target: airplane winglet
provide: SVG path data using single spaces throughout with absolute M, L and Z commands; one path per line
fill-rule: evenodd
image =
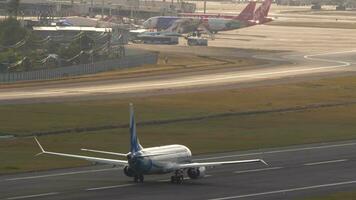
M 39 152 L 41 153 L 38 153 L 34 156 L 36 157 L 43 154 L 43 152 Z
M 267 166 L 269 166 L 268 163 L 267 164 L 264 160 L 260 159 L 260 163 L 261 162 Z
M 39 142 L 35 136 L 34 138 L 35 140 L 41 150 L 41 153 L 37 154 L 36 156 L 41 154 L 44 153 L 45 153 L 45 151 L 42 146 Z

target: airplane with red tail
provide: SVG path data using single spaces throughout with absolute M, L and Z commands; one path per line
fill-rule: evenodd
M 174 32 L 182 34 L 196 31 L 200 29 L 206 30 L 207 32 L 214 33 L 218 32 L 243 28 L 261 24 L 271 21 L 271 19 L 267 17 L 271 6 L 272 0 L 266 0 L 254 11 L 256 4 L 257 3 L 253 2 L 249 3 L 245 9 L 239 15 L 234 17 L 230 19 L 214 17 L 198 17 L 160 16 L 152 17 L 145 21 L 142 25 L 147 29 L 155 29 L 159 31 Z

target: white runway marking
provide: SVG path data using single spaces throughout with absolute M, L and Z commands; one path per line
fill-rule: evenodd
M 110 169 L 106 169 L 90 170 L 81 171 L 69 172 L 63 173 L 49 174 L 45 175 L 31 176 L 25 177 L 13 178 L 5 179 L 5 181 L 14 181 L 21 180 L 34 179 L 43 178 L 59 176 L 73 175 L 78 174 L 92 173 L 99 172 L 107 171 L 118 170 L 117 168 L 108 168 Z
M 319 165 L 326 164 L 335 163 L 349 161 L 346 159 L 342 159 L 338 160 L 334 160 L 326 161 L 311 163 L 307 163 L 303 165 L 307 166 Z
M 33 195 L 21 196 L 6 198 L 9 200 L 15 200 L 22 199 L 33 198 L 42 197 L 54 195 L 60 194 L 57 192 L 51 192 L 51 193 L 35 194 Z
M 283 169 L 283 167 L 270 167 L 272 168 L 268 168 L 254 169 L 250 170 L 238 171 L 233 172 L 237 174 L 247 173 L 254 172 L 267 171 L 274 170 Z
M 262 152 L 251 153 L 241 154 L 230 155 L 224 156 L 210 157 L 208 158 L 194 159 L 195 161 L 204 160 L 210 160 L 226 158 L 238 157 L 249 156 L 259 155 L 268 154 L 272 154 L 289 152 L 293 152 L 304 151 L 321 149 L 334 148 L 341 147 L 352 146 L 356 145 L 356 141 L 352 143 L 337 144 L 331 145 L 325 145 L 308 147 L 300 148 L 288 149 L 282 150 L 278 150 Z
M 280 190 L 272 191 L 257 193 L 242 195 L 230 196 L 218 198 L 208 199 L 211 200 L 220 200 L 239 199 L 246 198 L 250 197 L 263 196 L 275 194 L 278 194 L 292 192 L 307 190 L 317 189 L 324 188 L 339 186 L 354 184 L 356 184 L 356 180 L 354 180 L 352 181 L 340 182 L 334 183 L 317 185 L 302 187 L 286 189 Z
M 123 184 L 121 185 L 117 185 L 109 186 L 99 187 L 86 189 L 86 191 L 92 191 L 101 190 L 110 189 L 119 188 L 133 186 L 137 184 Z
M 347 53 L 351 53 L 356 52 L 356 50 L 352 50 L 350 51 L 336 52 L 332 53 L 328 52 L 330 53 L 323 53 L 311 55 L 305 55 L 304 58 L 306 59 L 319 61 L 326 62 L 336 63 L 340 63 L 340 65 L 334 67 L 346 67 L 351 65 L 352 64 L 351 62 L 347 62 L 338 60 L 325 59 L 321 58 L 315 58 L 315 56 L 332 55 Z

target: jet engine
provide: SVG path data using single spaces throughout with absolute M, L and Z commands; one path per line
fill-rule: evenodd
M 134 177 L 134 171 L 127 166 L 125 166 L 124 170 L 124 174 L 129 177 Z
M 204 177 L 205 175 L 206 168 L 204 167 L 200 167 L 196 168 L 189 168 L 187 172 L 188 176 L 192 179 L 196 179 Z

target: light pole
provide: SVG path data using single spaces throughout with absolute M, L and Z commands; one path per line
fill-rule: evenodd
M 204 0 L 204 14 L 206 14 L 206 6 L 207 2 L 208 1 Z
M 103 20 L 104 14 L 104 0 L 102 0 L 101 13 L 101 17 Z

